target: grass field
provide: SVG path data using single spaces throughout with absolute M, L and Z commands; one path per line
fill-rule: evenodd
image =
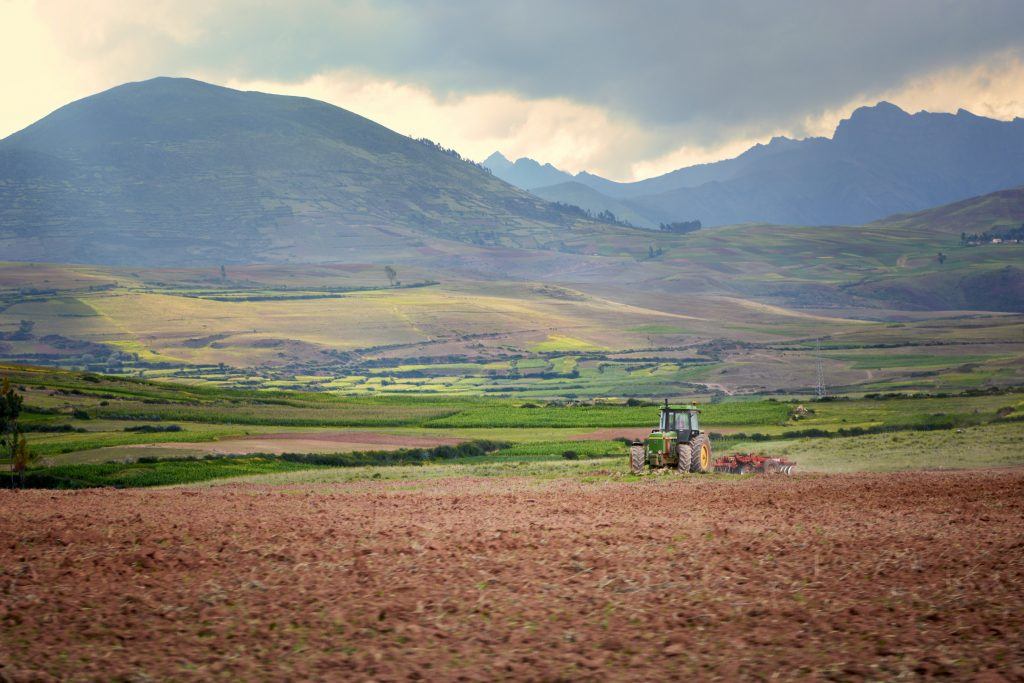
M 309 392 L 222 389 L 8 365 L 3 372 L 26 396 L 23 420 L 32 450 L 43 458 L 44 468 L 33 474 L 35 484 L 149 486 L 251 476 L 318 481 L 405 477 L 530 475 L 539 476 L 621 477 L 625 474 L 626 441 L 644 434 L 657 423 L 658 404 L 628 405 L 621 400 L 583 403 L 540 403 L 508 398 L 405 396 L 351 397 Z M 740 399 L 702 405 L 702 427 L 712 433 L 717 454 L 755 450 L 786 455 L 798 461 L 805 472 L 1018 465 L 1024 453 L 1024 394 L 992 391 L 938 396 L 893 394 L 846 400 Z M 454 444 L 482 439 L 509 444 L 487 455 L 418 459 L 416 467 L 373 467 L 374 459 L 343 459 L 344 467 L 325 466 L 319 461 L 292 462 L 273 455 L 261 455 L 246 443 L 279 444 L 276 453 L 340 453 L 443 443 Z
M 807 439 L 785 440 L 754 444 L 740 442 L 736 448 L 758 450 L 773 455 L 782 455 L 797 461 L 803 470 L 829 472 L 877 471 L 894 471 L 918 469 L 966 469 L 992 467 L 1024 467 L 1024 423 L 1018 423 L 992 424 L 962 429 L 921 432 L 902 432 L 835 439 Z
M 519 443 L 486 456 L 457 458 L 414 465 L 378 465 L 336 466 L 296 463 L 272 456 L 226 457 L 204 460 L 161 460 L 149 462 L 62 465 L 31 471 L 29 481 L 30 486 L 69 488 L 105 486 L 142 487 L 226 481 L 284 485 L 386 480 L 413 480 L 466 477 L 526 477 L 540 481 L 567 478 L 586 483 L 637 480 L 628 470 L 624 445 L 613 441 L 546 441 Z M 808 438 L 761 442 L 728 441 L 716 443 L 717 453 L 753 450 L 798 461 L 800 473 L 885 472 L 912 470 L 951 470 L 1024 466 L 1024 422 L 991 424 L 959 430 L 890 433 L 840 438 Z M 669 470 L 646 475 L 677 476 Z M 736 475 L 702 475 L 729 479 Z M 570 460 L 564 456 L 567 451 L 576 454 Z

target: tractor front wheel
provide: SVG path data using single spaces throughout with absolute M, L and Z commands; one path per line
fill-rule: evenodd
M 635 444 L 630 447 L 630 469 L 632 474 L 638 475 L 643 473 L 646 462 L 646 457 L 644 445 Z
M 691 461 L 693 452 L 690 445 L 687 443 L 679 443 L 677 446 L 677 453 L 678 459 L 677 466 L 677 470 L 682 473 L 686 473 L 690 471 L 691 467 Z
M 688 445 L 692 454 L 689 471 L 703 473 L 711 472 L 713 468 L 713 463 L 710 439 L 704 434 L 699 434 L 690 441 Z

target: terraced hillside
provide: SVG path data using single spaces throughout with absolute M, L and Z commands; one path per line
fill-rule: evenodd
M 0 358 L 234 386 L 299 387 L 354 394 L 415 392 L 536 396 L 655 396 L 681 389 L 731 393 L 807 389 L 815 384 L 819 359 L 831 390 L 950 389 L 1021 383 L 1024 319 L 1019 313 L 1023 296 L 1020 273 L 1024 244 L 960 245 L 959 233 L 993 229 L 1024 213 L 1020 192 L 1008 192 L 863 227 L 730 226 L 683 235 L 654 235 L 646 245 L 610 228 L 593 234 L 586 254 L 461 244 L 443 240 L 396 261 L 394 287 L 381 262 L 146 269 L 26 264 L 0 265 Z
M 431 282 L 415 271 L 397 270 L 407 285 L 391 288 L 382 268 L 369 265 L 277 266 L 230 267 L 222 280 L 219 269 L 131 270 L 37 264 L 8 264 L 0 268 L 0 357 L 19 362 L 57 365 L 132 376 L 176 378 L 190 383 L 272 388 L 304 388 L 351 394 L 407 393 L 500 394 L 533 397 L 656 396 L 686 391 L 706 394 L 808 389 L 814 386 L 818 358 L 834 391 L 881 390 L 893 386 L 942 390 L 1022 383 L 1024 316 L 981 312 L 902 312 L 879 309 L 802 309 L 765 303 L 752 297 L 699 291 L 659 294 L 682 282 L 664 277 L 653 284 L 614 282 L 575 285 L 454 278 Z M 647 265 L 610 257 L 628 272 Z

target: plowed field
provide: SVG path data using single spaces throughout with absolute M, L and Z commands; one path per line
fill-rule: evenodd
M 0 678 L 154 679 L 558 679 L 781 678 L 896 679 L 946 675 L 1020 681 L 1024 671 L 1024 472 L 1007 471 L 740 478 L 659 476 L 636 483 L 589 484 L 500 479 L 285 488 L 240 485 L 187 489 L 0 492 Z

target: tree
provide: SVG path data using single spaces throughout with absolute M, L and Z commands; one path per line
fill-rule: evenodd
M 395 286 L 396 282 L 397 274 L 396 270 L 390 265 L 386 265 L 384 269 L 385 274 L 389 281 L 391 286 Z
M 10 459 L 12 472 L 20 473 L 23 484 L 24 470 L 31 459 L 18 422 L 24 398 L 14 390 L 7 377 L 4 377 L 0 390 L 0 452 Z
M 28 447 L 26 437 L 20 432 L 13 446 L 11 461 L 12 463 L 12 471 L 19 476 L 21 488 L 24 488 L 25 478 L 25 472 L 28 466 L 36 462 L 39 458 L 38 454 L 31 451 Z
M 664 232 L 668 232 L 682 234 L 702 229 L 702 224 L 700 220 L 693 220 L 691 221 L 686 221 L 667 223 L 662 223 L 659 225 L 659 229 Z

